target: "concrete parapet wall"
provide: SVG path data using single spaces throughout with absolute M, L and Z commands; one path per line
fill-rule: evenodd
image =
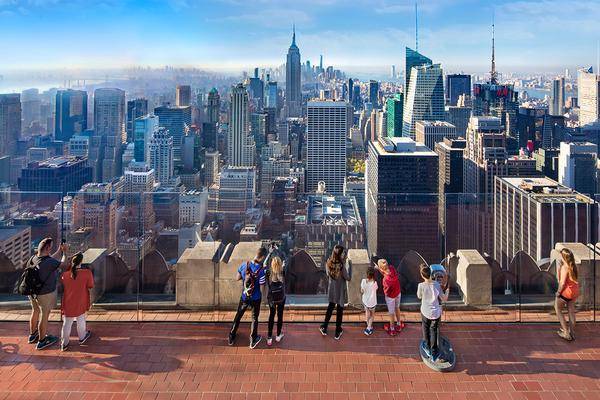
M 456 283 L 465 305 L 479 307 L 490 307 L 492 303 L 492 272 L 490 266 L 477 250 L 460 250 L 457 252 L 458 260 L 458 265 L 456 271 Z
M 350 249 L 348 252 L 349 271 L 351 275 L 351 279 L 348 283 L 348 300 L 349 304 L 355 307 L 362 307 L 362 296 L 360 290 L 360 284 L 362 279 L 366 277 L 366 271 L 370 264 L 370 259 L 366 249 Z

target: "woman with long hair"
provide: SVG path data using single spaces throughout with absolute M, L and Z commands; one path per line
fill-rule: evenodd
M 62 330 L 61 351 L 67 351 L 69 344 L 69 339 L 73 322 L 77 321 L 77 329 L 79 340 L 79 345 L 85 343 L 91 336 L 91 331 L 87 330 L 86 323 L 86 313 L 89 309 L 91 304 L 90 299 L 90 291 L 94 286 L 93 277 L 92 272 L 88 269 L 82 269 L 81 264 L 83 260 L 83 254 L 79 252 L 72 257 L 70 262 L 69 269 L 62 274 L 61 279 L 63 286 L 63 296 L 61 304 L 61 312 L 64 317 Z
M 346 261 L 344 251 L 344 247 L 340 245 L 335 245 L 331 255 L 327 261 L 326 266 L 326 271 L 329 279 L 328 290 L 328 306 L 323 324 L 319 328 L 322 335 L 326 337 L 329 322 L 331 318 L 334 308 L 336 309 L 336 329 L 334 339 L 339 340 L 343 332 L 342 325 L 344 307 L 348 300 L 347 287 L 347 283 L 351 278 L 346 267 Z
M 278 344 L 283 339 L 284 335 L 282 332 L 283 322 L 283 317 L 286 298 L 285 293 L 285 288 L 283 263 L 280 257 L 274 256 L 270 261 L 270 267 L 267 271 L 268 293 L 268 301 L 270 312 L 268 322 L 268 328 L 267 345 L 272 347 L 273 341 L 273 331 L 275 320 L 275 315 L 277 315 L 277 333 L 275 340 Z
M 558 288 L 556 294 L 555 305 L 555 309 L 561 328 L 557 333 L 562 338 L 571 342 L 575 338 L 574 331 L 576 319 L 575 312 L 575 303 L 579 295 L 579 291 L 578 272 L 573 253 L 568 249 L 565 248 L 560 251 L 561 257 L 557 263 L 557 268 Z M 563 314 L 563 308 L 567 308 L 569 318 L 568 325 Z

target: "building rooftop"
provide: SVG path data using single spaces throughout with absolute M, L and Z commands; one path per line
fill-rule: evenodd
M 547 177 L 506 177 L 502 178 L 495 178 L 501 180 L 512 186 L 523 193 L 530 196 L 535 201 L 546 203 L 593 203 L 592 199 L 569 188 Z
M 380 155 L 393 156 L 437 156 L 437 154 L 422 143 L 416 142 L 410 138 L 406 137 L 396 137 L 392 138 L 382 137 L 377 141 L 371 142 Z
M 455 125 L 452 124 L 446 121 L 426 121 L 422 120 L 424 121 L 417 121 L 416 124 L 419 125 L 419 124 L 425 127 L 440 127 L 455 128 Z
M 3 241 L 30 229 L 29 226 L 23 226 L 19 227 L 0 227 L 0 241 Z
M 79 163 L 85 160 L 85 157 L 71 156 L 60 156 L 58 157 L 53 157 L 43 161 L 30 163 L 28 167 L 31 168 L 58 168 L 62 167 L 69 166 Z
M 326 195 L 314 195 L 308 196 L 307 213 L 307 218 L 306 220 L 308 224 L 329 225 L 362 225 L 354 197 L 346 196 L 332 196 Z

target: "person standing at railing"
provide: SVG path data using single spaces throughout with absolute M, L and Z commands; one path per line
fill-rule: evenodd
M 555 309 L 561 328 L 557 333 L 562 338 L 570 342 L 575 339 L 574 330 L 576 321 L 575 308 L 575 304 L 579 294 L 578 272 L 573 253 L 568 249 L 565 248 L 560 251 L 561 259 L 557 260 L 557 268 L 558 288 L 556 292 L 555 305 Z M 563 308 L 567 308 L 569 318 L 568 325 L 563 314 Z
M 274 255 L 270 260 L 270 267 L 267 271 L 267 279 L 268 293 L 267 298 L 270 311 L 268 322 L 268 328 L 267 345 L 272 347 L 273 341 L 273 330 L 275 322 L 275 316 L 277 316 L 277 333 L 275 340 L 278 344 L 283 339 L 284 335 L 282 331 L 284 311 L 286 299 L 284 275 L 283 263 L 280 257 Z
M 65 255 L 67 248 L 66 244 L 61 244 L 55 253 L 51 254 L 53 239 L 49 237 L 41 240 L 38 246 L 37 252 L 28 262 L 27 268 L 38 268 L 39 279 L 41 283 L 41 287 L 37 293 L 29 297 L 32 309 L 32 313 L 29 322 L 30 334 L 27 341 L 32 344 L 37 342 L 36 349 L 41 350 L 46 348 L 54 344 L 58 341 L 58 337 L 47 334 L 47 329 L 49 317 L 52 310 L 56 305 L 57 301 L 57 291 L 58 269 L 67 269 L 68 265 L 66 261 Z
M 378 284 L 375 278 L 375 268 L 369 267 L 366 272 L 366 277 L 361 282 L 361 286 L 362 302 L 365 309 L 366 327 L 364 334 L 368 336 L 373 335 L 373 325 L 377 303 L 377 296 Z
M 91 336 L 91 331 L 87 330 L 86 323 L 86 313 L 90 308 L 91 304 L 90 297 L 90 291 L 94 286 L 93 276 L 90 270 L 81 268 L 81 264 L 83 260 L 83 255 L 80 251 L 71 258 L 69 269 L 61 275 L 61 280 L 63 287 L 63 296 L 61 304 L 61 312 L 64 317 L 62 330 L 61 343 L 61 350 L 66 351 L 69 345 L 72 326 L 73 322 L 77 321 L 77 328 L 79 344 L 84 344 Z
M 260 342 L 262 338 L 258 333 L 258 328 L 260 311 L 262 295 L 261 291 L 266 282 L 266 276 L 263 264 L 268 254 L 266 249 L 261 246 L 258 250 L 254 260 L 243 263 L 239 268 L 237 274 L 237 280 L 241 280 L 243 284 L 241 297 L 228 339 L 228 343 L 231 347 L 235 342 L 238 328 L 242 318 L 247 309 L 252 308 L 252 319 L 250 341 L 250 348 L 254 349 Z
M 438 281 L 433 280 L 431 268 L 425 264 L 420 265 L 420 272 L 423 282 L 419 283 L 417 289 L 417 297 L 421 300 L 422 328 L 425 345 L 425 351 L 429 357 L 434 362 L 439 361 L 446 362 L 440 358 L 438 342 L 441 317 L 442 313 L 441 302 L 447 301 L 449 296 L 449 286 L 446 280 L 444 289 Z
M 396 336 L 402 329 L 404 325 L 401 319 L 400 309 L 401 299 L 401 289 L 398 274 L 395 268 L 391 265 L 389 265 L 386 259 L 381 258 L 377 262 L 377 269 L 383 276 L 382 284 L 389 317 L 389 324 L 384 325 L 384 328 L 390 336 Z
M 334 339 L 339 340 L 343 334 L 342 324 L 344 307 L 348 300 L 347 286 L 347 282 L 352 279 L 346 267 L 346 259 L 344 255 L 344 247 L 340 245 L 335 245 L 331 255 L 326 264 L 326 271 L 329 279 L 328 290 L 328 300 L 329 302 L 324 321 L 319 329 L 322 335 L 326 337 L 328 326 L 335 307 L 336 311 L 336 327 Z

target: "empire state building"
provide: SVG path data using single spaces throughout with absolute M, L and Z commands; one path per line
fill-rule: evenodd
M 286 84 L 285 103 L 288 117 L 300 117 L 302 109 L 301 76 L 301 58 L 299 49 L 296 44 L 295 37 L 295 28 L 294 26 L 293 33 L 292 43 L 288 51 L 286 66 Z

